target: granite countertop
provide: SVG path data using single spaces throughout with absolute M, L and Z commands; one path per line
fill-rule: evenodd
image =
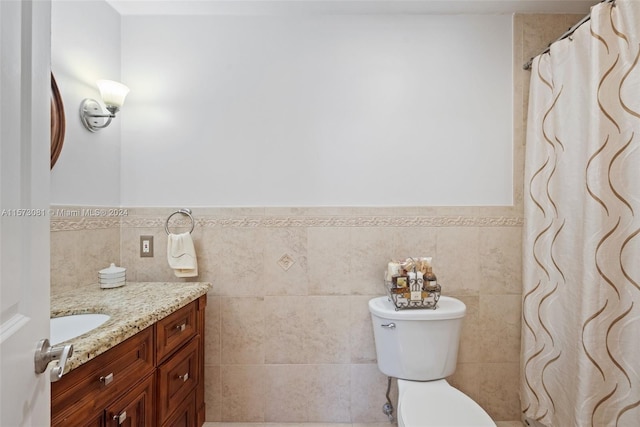
M 211 287 L 211 283 L 201 282 L 127 282 L 126 286 L 110 289 L 101 289 L 98 284 L 51 296 L 51 318 L 74 314 L 97 313 L 108 314 L 111 318 L 99 327 L 63 343 L 73 343 L 73 354 L 65 366 L 65 373 L 85 363 L 113 347 L 205 294 Z

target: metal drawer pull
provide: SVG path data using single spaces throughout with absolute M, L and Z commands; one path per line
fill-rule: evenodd
M 120 414 L 113 417 L 113 420 L 117 422 L 119 426 L 120 425 L 123 424 L 126 419 L 127 419 L 127 415 L 126 411 L 125 411 Z
M 182 323 L 184 324 L 177 325 L 176 324 L 175 329 L 179 330 L 181 332 L 185 330 L 186 328 L 186 323 Z
M 189 374 L 188 372 L 183 375 L 179 375 L 178 378 L 182 380 L 184 382 L 186 382 L 189 378 Z
M 103 377 L 102 375 L 100 378 L 100 382 L 101 382 L 106 386 L 110 384 L 113 381 L 114 377 L 113 373 L 111 373 Z M 126 414 L 125 412 L 125 416 L 126 418 Z
M 393 323 L 383 324 L 381 324 L 382 327 L 390 329 L 395 329 L 396 327 L 395 323 L 391 322 Z

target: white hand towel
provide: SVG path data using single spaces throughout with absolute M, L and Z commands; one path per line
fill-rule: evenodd
M 194 244 L 190 232 L 178 234 L 169 234 L 168 237 L 167 254 L 169 266 L 173 269 L 176 276 L 179 277 L 195 277 L 198 275 L 197 266 L 197 261 Z

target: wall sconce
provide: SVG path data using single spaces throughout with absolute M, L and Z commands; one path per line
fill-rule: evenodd
M 93 99 L 87 98 L 82 101 L 80 108 L 81 121 L 89 131 L 94 132 L 107 127 L 116 116 L 116 114 L 122 106 L 126 96 L 129 92 L 129 88 L 119 82 L 108 80 L 99 80 L 96 82 L 100 91 L 102 99 L 109 113 L 105 113 L 99 103 Z

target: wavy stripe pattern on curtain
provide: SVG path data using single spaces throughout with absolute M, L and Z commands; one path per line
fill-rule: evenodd
M 524 415 L 551 427 L 640 426 L 640 7 L 639 0 L 617 0 L 616 4 L 602 3 L 592 7 L 590 21 L 579 28 L 571 38 L 553 44 L 550 53 L 536 58 L 532 67 L 525 167 L 525 231 L 523 239 L 524 272 L 521 383 L 521 398 Z

